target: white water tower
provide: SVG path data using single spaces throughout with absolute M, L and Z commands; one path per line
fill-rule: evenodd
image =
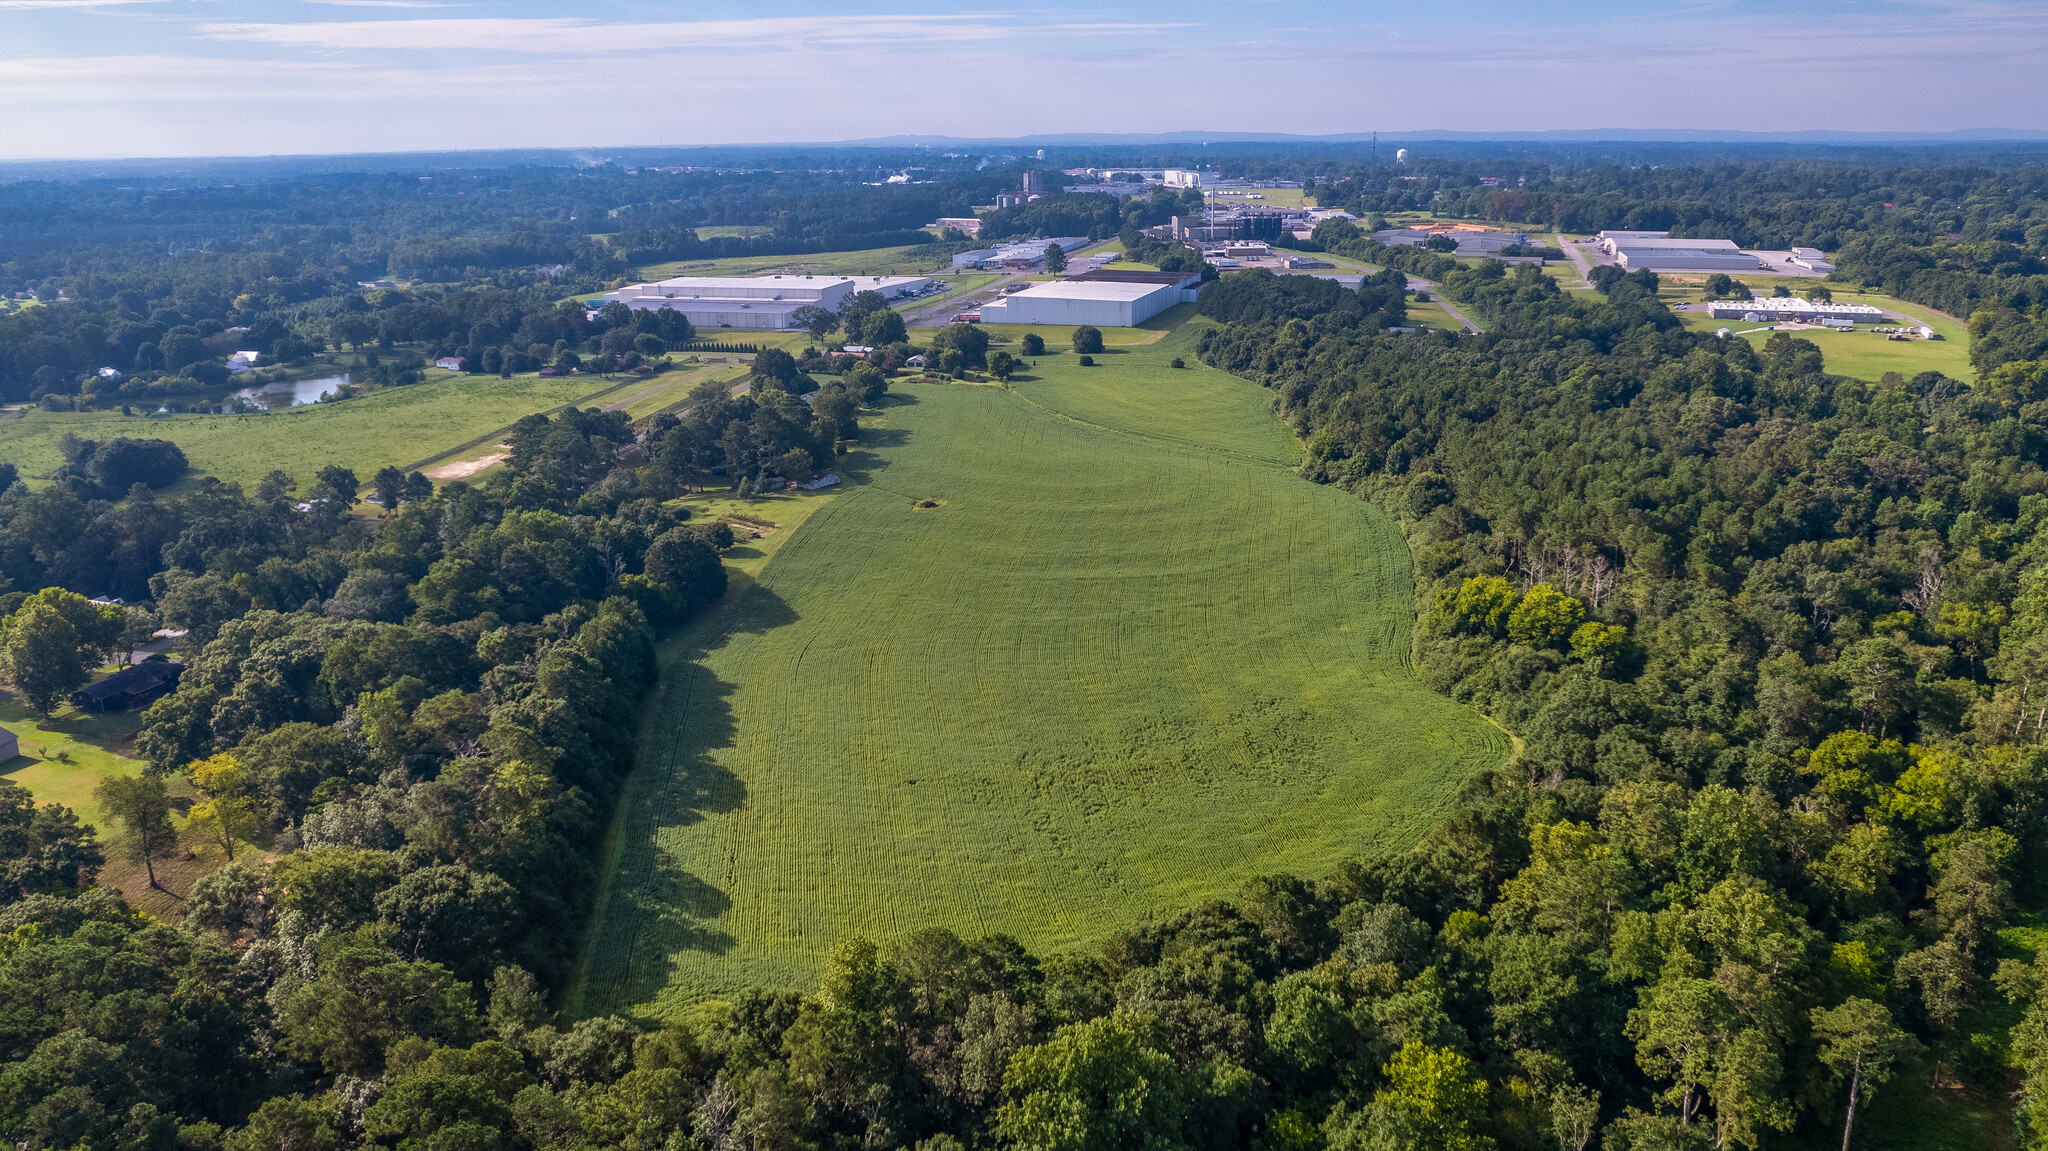
M 1397 163 L 1405 163 L 1408 154 L 1407 149 L 1403 148 L 1396 151 L 1396 159 Z

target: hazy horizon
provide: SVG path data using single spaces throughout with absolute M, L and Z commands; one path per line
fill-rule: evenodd
M 934 136 L 985 140 L 1048 134 L 1259 133 L 1307 137 L 1354 133 L 1645 131 L 1791 134 L 1815 130 L 1917 134 L 2048 131 L 2048 110 L 2036 64 L 2048 47 L 2048 3 L 1865 3 L 1831 10 L 1753 13 L 1719 1 L 1654 12 L 1615 3 L 1517 5 L 1471 1 L 1421 12 L 1395 5 L 1147 3 L 1102 7 L 1039 2 L 987 13 L 905 2 L 854 13 L 802 2 L 764 18 L 735 3 L 592 2 L 573 18 L 532 0 L 485 4 L 443 0 L 0 0 L 0 96 L 13 114 L 0 159 L 256 156 L 530 148 L 702 146 Z

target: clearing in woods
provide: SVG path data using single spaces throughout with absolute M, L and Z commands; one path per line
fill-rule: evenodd
M 1010 932 L 1041 952 L 1096 944 L 1115 930 L 1280 871 L 1317 878 L 1347 857 L 1410 844 L 1445 815 L 1462 779 L 1506 756 L 1507 739 L 1478 715 L 1424 689 L 1407 670 L 1412 589 L 1409 555 L 1397 527 L 1367 503 L 1296 476 L 1297 449 L 1261 389 L 1194 361 L 1192 324 L 1158 343 L 1108 353 L 1087 369 L 1071 354 L 1051 355 L 1012 387 L 899 383 L 855 454 L 834 464 L 853 486 L 753 547 L 773 554 L 724 606 L 668 642 L 662 691 L 650 705 L 636 772 L 623 796 L 571 1011 L 666 1013 L 749 986 L 808 988 L 829 945 L 856 931 L 885 942 L 932 924 L 963 933 Z
M 382 466 L 405 466 L 527 416 L 627 381 L 585 376 L 545 379 L 529 374 L 506 379 L 493 375 L 458 376 L 409 386 L 377 390 L 350 400 L 245 415 L 179 414 L 150 418 L 122 415 L 119 411 L 53 412 L 32 408 L 20 419 L 0 423 L 0 459 L 16 463 L 25 479 L 44 478 L 64 462 L 58 446 L 64 433 L 100 440 L 122 436 L 173 440 L 185 451 L 193 471 L 243 485 L 250 493 L 269 471 L 283 469 L 308 487 L 319 468 L 331 464 L 349 467 L 365 482 Z

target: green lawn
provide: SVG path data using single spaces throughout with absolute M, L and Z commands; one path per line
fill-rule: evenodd
M 1407 304 L 1408 326 L 1427 328 L 1440 331 L 1465 332 L 1464 326 L 1450 316 L 1433 297 L 1430 303 L 1418 303 L 1411 299 Z M 1469 310 L 1461 309 L 1465 314 L 1470 315 Z
M 1196 304 L 1179 304 L 1134 328 L 1109 327 L 1100 329 L 1105 345 L 1112 348 L 1157 343 L 1179 324 L 1193 316 Z M 992 346 L 1017 354 L 1019 344 L 1026 333 L 1035 332 L 1045 341 L 1049 354 L 1057 354 L 1068 349 L 1077 325 L 1042 325 L 988 323 L 978 325 L 989 337 Z M 928 343 L 938 327 L 913 329 L 912 340 L 919 343 Z
M 618 823 L 572 1010 L 664 1013 L 747 986 L 809 987 L 825 948 L 853 931 L 888 940 L 936 923 L 970 935 L 1009 931 L 1037 950 L 1085 946 L 1141 919 L 1233 891 L 1248 877 L 1278 871 L 1318 877 L 1349 856 L 1408 845 L 1447 814 L 1460 779 L 1505 757 L 1507 739 L 1478 716 L 1417 685 L 1406 667 L 1413 581 L 1399 529 L 1367 503 L 1296 476 L 1297 449 L 1261 389 L 1194 363 L 1192 323 L 1157 343 L 1106 353 L 1092 369 L 1060 354 L 1012 386 L 900 383 L 864 434 L 862 452 L 834 464 L 855 486 L 807 507 L 802 528 L 775 540 L 772 563 L 750 546 L 759 581 L 670 642 Z
M 734 257 L 709 260 L 671 261 L 633 269 L 627 282 L 643 282 L 682 276 L 735 276 L 767 274 L 776 272 L 845 275 L 927 275 L 951 270 L 950 256 L 920 259 L 911 257 L 912 246 L 794 255 Z
M 0 422 L 0 459 L 15 463 L 25 477 L 46 476 L 63 463 L 57 444 L 66 431 L 91 440 L 124 436 L 168 439 L 181 445 L 194 469 L 252 489 L 256 481 L 273 469 L 281 469 L 308 484 L 319 467 L 339 463 L 365 480 L 385 465 L 405 466 L 516 421 L 522 416 L 576 400 L 622 381 L 583 376 L 549 379 L 525 374 L 508 380 L 495 376 L 462 376 L 374 392 L 349 400 L 252 415 L 176 415 L 146 419 L 114 412 L 56 413 L 36 409 L 15 420 Z
M 0 776 L 29 790 L 38 803 L 56 803 L 72 809 L 83 824 L 94 826 L 108 861 L 99 876 L 100 885 L 119 889 L 134 905 L 155 916 L 175 920 L 181 913 L 181 897 L 196 882 L 225 862 L 221 848 L 189 839 L 170 859 L 159 861 L 154 869 L 165 890 L 150 890 L 143 867 L 128 857 L 126 831 L 102 811 L 94 791 L 110 775 L 138 775 L 145 765 L 133 756 L 133 738 L 140 725 L 139 713 L 84 715 L 66 706 L 52 719 L 39 720 L 6 693 L 0 693 L 0 725 L 17 736 L 20 755 L 0 765 Z M 184 811 L 194 796 L 181 775 L 167 779 L 177 811 L 172 822 L 185 835 Z

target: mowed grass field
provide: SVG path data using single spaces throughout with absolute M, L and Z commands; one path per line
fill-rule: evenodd
M 15 463 L 24 477 L 44 477 L 63 464 L 58 441 L 67 431 L 90 440 L 121 436 L 168 439 L 181 446 L 194 470 L 252 489 L 272 469 L 284 470 L 306 485 L 323 465 L 347 466 L 365 481 L 384 465 L 405 466 L 512 423 L 528 414 L 564 404 L 626 381 L 587 376 L 545 379 L 530 374 L 507 379 L 493 376 L 462 376 L 372 392 L 354 399 L 250 415 L 173 415 L 149 419 L 112 412 L 62 413 L 31 409 L 18 419 L 0 421 L 0 460 Z
M 834 465 L 854 486 L 810 508 L 738 595 L 665 646 L 665 681 L 649 709 L 638 766 L 623 800 L 571 1010 L 662 1015 L 747 986 L 810 987 L 828 946 L 856 931 L 885 942 L 934 924 L 971 935 L 1008 931 L 1040 951 L 1095 945 L 1115 930 L 1235 890 L 1250 876 L 1278 872 L 1320 877 L 1345 858 L 1410 844 L 1445 815 L 1463 777 L 1505 758 L 1507 739 L 1477 715 L 1420 687 L 1406 669 L 1413 590 L 1407 549 L 1395 525 L 1368 504 L 1297 477 L 1297 449 L 1259 388 L 1195 363 L 1189 327 L 1155 343 L 1110 352 L 1085 369 L 1072 354 L 1050 355 L 1011 388 L 938 382 L 898 384 L 855 454 Z
M 641 282 L 683 276 L 746 276 L 776 273 L 851 275 L 924 275 L 951 270 L 950 257 L 922 257 L 911 255 L 923 245 L 807 254 L 733 257 L 704 260 L 669 261 L 633 269 L 628 282 Z

